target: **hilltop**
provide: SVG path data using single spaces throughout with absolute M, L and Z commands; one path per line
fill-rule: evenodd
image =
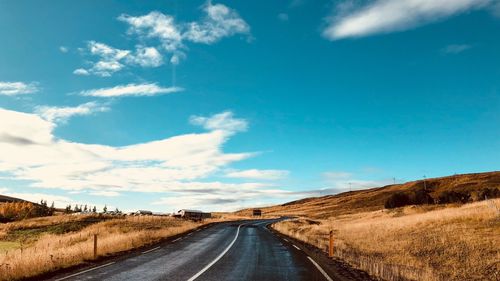
M 2 195 L 0 195 L 0 203 L 4 203 L 19 202 L 28 202 L 25 200 L 21 199 L 8 196 Z
M 464 174 L 435 178 L 423 180 L 413 181 L 401 184 L 397 184 L 374 188 L 341 193 L 339 194 L 308 198 L 290 202 L 280 205 L 262 208 L 263 213 L 267 215 L 285 215 L 306 216 L 312 218 L 321 219 L 333 216 L 373 211 L 384 209 L 384 204 L 393 194 L 400 193 L 410 194 L 424 188 L 424 184 L 429 195 L 436 201 L 439 201 L 439 196 L 446 192 L 452 191 L 458 193 L 466 194 L 470 195 L 470 201 L 477 201 L 485 189 L 500 189 L 500 171 L 491 172 Z M 251 209 L 246 209 L 236 212 L 241 215 L 251 215 Z

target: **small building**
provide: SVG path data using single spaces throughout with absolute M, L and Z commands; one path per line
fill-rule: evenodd
M 138 210 L 136 213 L 136 215 L 153 215 L 153 212 L 148 210 Z
M 262 216 L 262 210 L 258 209 L 253 209 L 253 216 Z
M 177 217 L 185 219 L 196 220 L 200 220 L 208 218 L 211 218 L 211 213 L 206 213 L 198 210 L 182 209 L 175 214 L 174 213 L 174 217 Z

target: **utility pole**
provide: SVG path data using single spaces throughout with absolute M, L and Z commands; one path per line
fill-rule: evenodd
M 423 176 L 424 190 L 428 190 L 426 188 L 426 176 L 425 175 Z
M 349 182 L 349 192 L 353 191 L 352 190 L 352 184 L 353 183 Z
M 393 182 L 394 186 L 396 183 L 396 179 L 397 178 L 393 177 Z

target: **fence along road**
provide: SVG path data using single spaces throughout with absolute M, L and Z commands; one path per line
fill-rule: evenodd
M 138 255 L 102 265 L 80 272 L 74 272 L 55 277 L 51 280 L 172 280 L 188 281 L 222 280 L 330 280 L 316 267 L 300 249 L 295 249 L 289 244 L 279 238 L 267 229 L 266 225 L 275 220 L 260 220 L 258 221 L 244 221 L 236 223 L 222 223 L 202 230 L 163 246 L 153 248 Z

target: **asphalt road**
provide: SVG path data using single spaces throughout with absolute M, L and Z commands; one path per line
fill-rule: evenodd
M 282 240 L 265 227 L 274 220 L 260 220 L 258 221 L 246 221 L 218 224 L 192 233 L 161 247 L 154 247 L 137 255 L 77 272 L 66 273 L 50 280 L 150 280 L 215 281 L 226 280 L 257 280 L 261 281 L 270 280 L 329 280 L 327 273 L 321 273 L 322 269 L 299 248 L 292 243 Z

